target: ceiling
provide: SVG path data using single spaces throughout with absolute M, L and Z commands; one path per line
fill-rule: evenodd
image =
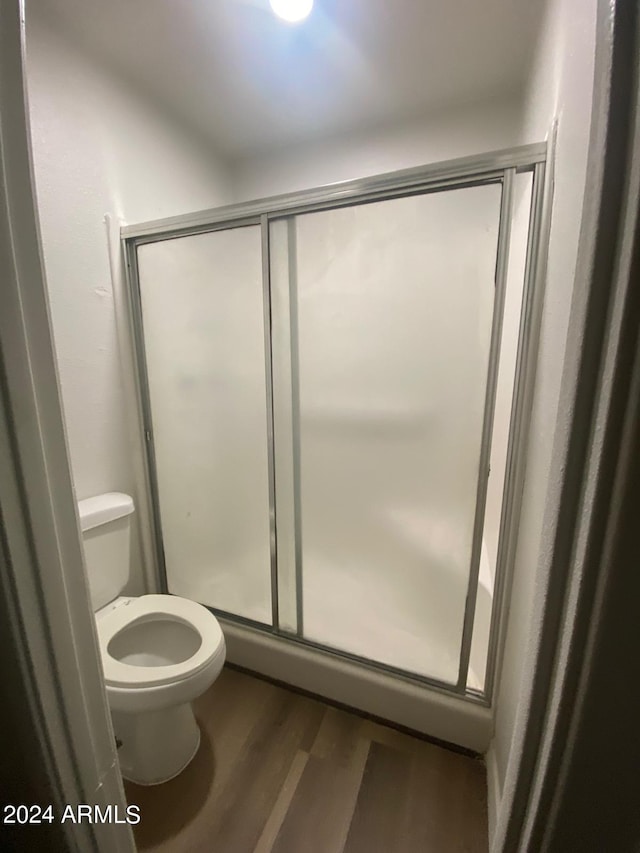
M 518 94 L 526 80 L 544 0 L 317 0 L 310 18 L 296 26 L 284 24 L 270 12 L 268 0 L 46 0 L 48 20 L 121 75 L 131 85 L 143 90 L 181 121 L 208 138 L 223 156 L 236 158 L 275 147 L 419 118 L 434 110 Z

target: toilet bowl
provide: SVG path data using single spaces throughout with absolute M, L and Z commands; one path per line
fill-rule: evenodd
M 139 784 L 159 784 L 179 774 L 196 755 L 200 742 L 200 734 L 190 703 L 208 689 L 220 673 L 225 660 L 225 642 L 218 622 L 207 609 L 191 601 L 170 595 L 144 595 L 136 598 L 120 597 L 97 614 L 97 627 L 107 695 L 119 748 L 120 767 L 124 777 Z
M 107 696 L 116 737 L 121 772 L 126 779 L 144 785 L 160 784 L 178 775 L 198 752 L 200 733 L 190 703 L 211 686 L 221 671 L 225 658 L 225 640 L 216 617 L 200 604 L 175 596 L 152 594 L 135 597 L 121 596 L 128 574 L 130 517 L 133 511 L 133 499 L 116 492 L 79 502 L 79 512 Z

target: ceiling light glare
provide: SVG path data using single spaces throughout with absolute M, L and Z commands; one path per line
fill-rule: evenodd
M 290 23 L 298 23 L 307 18 L 311 11 L 313 6 L 313 0 L 270 0 L 270 4 L 273 11 L 280 18 Z

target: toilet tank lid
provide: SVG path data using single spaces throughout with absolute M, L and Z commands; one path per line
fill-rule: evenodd
M 80 521 L 81 531 L 84 532 L 98 526 L 131 514 L 134 510 L 133 500 L 129 495 L 114 492 L 95 496 L 78 502 L 78 509 Z

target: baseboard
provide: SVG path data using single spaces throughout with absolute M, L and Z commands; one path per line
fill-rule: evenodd
M 489 851 L 493 841 L 496 826 L 498 810 L 501 802 L 502 794 L 495 750 L 492 742 L 485 756 L 487 776 L 488 804 L 488 820 L 489 842 Z
M 372 669 L 330 653 L 297 644 L 252 628 L 219 618 L 227 645 L 227 660 L 231 663 L 355 709 L 437 739 L 482 754 L 488 749 L 492 731 L 492 714 L 487 707 L 433 690 L 404 678 Z

